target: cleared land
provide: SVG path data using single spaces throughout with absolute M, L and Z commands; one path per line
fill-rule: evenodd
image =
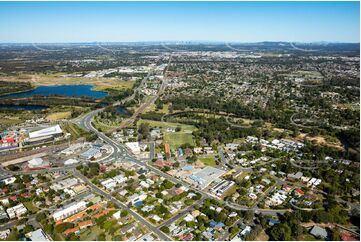
M 214 156 L 206 156 L 204 157 L 199 157 L 198 159 L 202 161 L 205 165 L 212 166 L 216 166 L 216 162 Z
M 107 89 L 114 89 L 118 90 L 127 89 L 131 89 L 136 81 L 130 80 L 126 81 L 114 78 L 96 78 L 74 77 L 69 77 L 64 73 L 57 73 L 55 74 L 48 74 L 50 75 L 45 74 L 27 75 L 23 74 L 16 76 L 10 76 L 2 77 L 3 81 L 22 82 L 30 82 L 34 86 L 38 86 L 61 85 L 94 85 L 94 90 L 103 91 Z
M 177 132 L 167 132 L 165 133 L 163 138 L 165 143 L 169 143 L 170 145 L 173 150 L 180 147 L 181 145 L 185 144 L 189 144 L 194 146 L 195 143 L 194 142 L 193 137 L 191 133 Z
M 71 117 L 71 112 L 69 111 L 65 112 L 58 112 L 50 114 L 45 118 L 50 121 L 55 121 L 63 119 L 67 119 L 67 118 Z
M 174 128 L 180 127 L 182 131 L 192 132 L 193 131 L 197 129 L 195 126 L 178 123 L 165 122 L 149 120 L 139 120 L 137 124 L 138 127 L 141 123 L 148 123 L 150 127 L 156 127 L 164 129 L 171 128 L 176 129 Z

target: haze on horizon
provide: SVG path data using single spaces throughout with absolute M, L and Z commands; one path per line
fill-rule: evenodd
M 91 42 L 135 42 L 158 41 L 200 41 L 221 42 L 251 42 L 274 41 L 299 42 L 349 42 L 358 43 L 360 34 L 360 2 L 0 2 L 0 43 L 68 43 Z

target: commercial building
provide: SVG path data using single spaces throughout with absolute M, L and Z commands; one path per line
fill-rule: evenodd
M 29 133 L 29 138 L 25 139 L 24 142 L 25 144 L 30 145 L 40 144 L 50 142 L 54 140 L 54 138 L 55 138 L 62 135 L 63 132 L 58 124 L 55 126 L 49 127 L 47 128 L 32 132 Z
M 18 147 L 18 145 L 15 139 L 13 138 L 7 138 L 3 139 L 0 139 L 0 150 L 6 150 Z
M 68 178 L 63 180 L 62 180 L 52 185 L 51 186 L 52 189 L 56 191 L 65 189 L 69 188 L 78 184 L 79 182 L 77 178 Z
M 28 161 L 28 168 L 32 170 L 38 169 L 42 169 L 50 167 L 50 163 L 47 161 L 45 161 L 41 158 L 34 158 Z
M 189 176 L 190 179 L 198 186 L 202 189 L 208 186 L 209 184 L 217 179 L 225 173 L 225 171 L 213 167 L 207 166 L 206 167 L 195 173 Z
M 69 158 L 71 159 L 69 159 L 65 161 L 64 160 L 64 165 L 71 165 L 79 163 L 79 161 L 75 159 Z
M 93 158 L 99 158 L 101 156 L 101 152 L 99 148 L 95 148 L 93 147 L 81 154 L 80 153 L 80 157 L 84 159 L 89 160 Z
M 210 193 L 211 192 L 215 194 L 220 197 L 221 195 L 222 197 L 223 193 L 233 186 L 235 183 L 236 182 L 225 180 L 220 181 L 222 182 L 217 183 L 214 187 L 210 189 Z
M 63 132 L 59 125 L 57 125 L 55 126 L 49 127 L 47 128 L 32 132 L 29 133 L 29 137 L 30 139 L 42 137 L 47 136 L 54 136 L 61 135 Z
M 39 230 L 36 230 L 32 232 L 31 233 L 30 240 L 33 241 L 50 241 L 49 237 L 48 237 L 42 229 L 37 229 Z
M 130 149 L 132 153 L 137 155 L 140 154 L 141 150 L 140 149 L 139 142 L 128 142 L 124 144 L 128 147 L 126 148 L 129 148 Z

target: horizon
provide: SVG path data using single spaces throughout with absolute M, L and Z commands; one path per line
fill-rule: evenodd
M 177 44 L 181 45 L 200 44 L 251 44 L 274 43 L 282 43 L 293 44 L 291 43 L 302 44 L 322 45 L 329 44 L 360 44 L 360 42 L 351 42 L 329 41 L 322 41 L 324 40 L 318 41 L 293 41 L 273 40 L 269 41 L 269 40 L 251 42 L 233 41 L 214 41 L 206 40 L 202 41 L 190 40 L 189 41 L 185 40 L 180 41 L 176 40 L 172 41 L 162 40 L 136 40 L 134 41 L 95 41 L 73 42 L 0 42 L 0 45 L 10 44 L 29 45 L 39 44 L 40 45 L 58 45 L 62 44 L 66 45 L 77 44 L 87 44 L 91 45 L 102 44 L 135 44 L 139 43 L 139 44 L 143 43 L 150 44 Z
M 360 23 L 359 2 L 0 2 L 0 43 L 36 43 L 40 44 L 61 43 L 125 43 L 148 42 L 211 42 L 234 43 L 283 42 L 296 43 L 313 43 L 317 42 L 336 43 L 360 43 Z

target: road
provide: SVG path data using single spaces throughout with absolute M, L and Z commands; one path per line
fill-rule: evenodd
M 131 117 L 125 120 L 120 124 L 120 128 L 124 128 L 133 123 L 138 116 L 138 115 L 142 113 L 146 108 L 155 103 L 155 102 L 162 93 L 163 93 L 168 82 L 167 81 L 166 71 L 170 64 L 172 59 L 171 55 L 170 57 L 167 66 L 164 70 L 164 74 L 162 83 L 156 95 L 155 95 L 148 99 L 145 103 L 141 104 L 139 108 L 135 111 Z M 149 76 L 151 72 L 149 72 L 146 78 L 143 79 L 142 82 L 145 82 Z M 134 95 L 135 94 L 135 90 L 133 94 Z M 139 89 L 141 85 L 138 87 Z M 143 86 L 144 84 L 144 83 L 142 84 Z
M 123 158 L 140 166 L 146 167 L 149 170 L 171 181 L 176 184 L 180 184 L 186 187 L 189 187 L 189 184 L 182 180 L 178 179 L 175 177 L 163 172 L 156 168 L 144 162 L 139 161 L 124 144 L 121 144 L 113 140 L 104 134 L 105 133 L 100 132 L 93 127 L 91 121 L 96 114 L 103 109 L 99 109 L 89 113 L 88 115 L 84 116 L 80 123 L 88 130 L 95 133 L 102 140 L 113 147 L 115 151 L 115 156 L 120 157 L 121 153 Z M 227 202 L 226 205 L 236 210 L 244 211 L 251 210 L 255 210 L 255 208 L 251 208 L 233 203 Z M 192 186 L 193 191 L 194 189 L 201 194 L 203 198 L 217 199 L 222 202 L 224 201 L 214 195 L 212 195 Z M 260 209 L 256 209 L 261 213 L 275 215 L 278 213 L 283 213 L 290 210 L 282 210 Z
M 172 239 L 169 237 L 137 213 L 132 210 L 125 204 L 121 202 L 110 194 L 101 189 L 92 183 L 89 179 L 79 172 L 80 171 L 74 170 L 74 175 L 79 178 L 90 186 L 93 191 L 101 195 L 112 202 L 113 203 L 118 207 L 123 209 L 129 212 L 133 217 L 139 221 L 144 225 L 151 231 L 157 235 L 161 240 L 165 241 L 169 241 Z
M 204 198 L 201 198 L 201 199 L 197 201 L 192 205 L 186 208 L 179 212 L 179 213 L 168 220 L 164 222 L 160 225 L 158 227 L 160 228 L 164 226 L 169 226 L 174 222 L 186 215 L 188 213 L 194 210 L 194 208 L 198 205 L 202 204 L 204 200 Z

